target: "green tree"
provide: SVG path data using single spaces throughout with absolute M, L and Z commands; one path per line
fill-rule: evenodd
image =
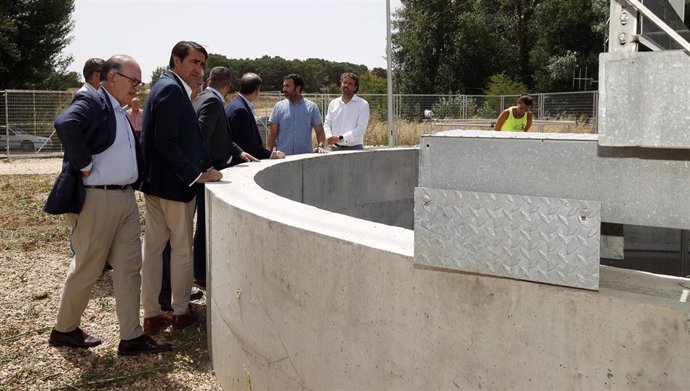
M 153 86 L 158 79 L 167 71 L 167 67 L 161 66 L 159 66 L 152 71 L 150 86 Z
M 577 67 L 587 67 L 588 76 L 597 77 L 599 53 L 603 51 L 608 5 L 607 0 L 436 0 L 432 2 L 421 0 L 402 0 L 403 7 L 394 15 L 394 25 L 397 31 L 393 35 L 396 92 L 411 93 L 482 93 L 489 83 L 491 75 L 504 74 L 512 80 L 520 82 L 530 90 L 548 91 L 572 89 L 572 72 Z
M 493 15 L 479 13 L 476 5 L 478 0 L 463 1 L 443 0 L 431 2 L 416 0 L 402 0 L 403 7 L 394 16 L 394 25 L 397 31 L 393 35 L 393 59 L 395 70 L 395 87 L 403 93 L 481 93 L 490 75 L 500 72 L 502 68 L 503 57 L 499 55 L 501 41 L 499 33 L 494 29 L 489 21 Z
M 422 0 L 401 0 L 402 6 L 394 15 L 393 26 L 396 31 L 392 36 L 393 54 L 393 62 L 396 71 L 394 85 L 398 92 L 405 93 L 425 93 L 448 92 L 448 88 L 459 91 L 463 86 L 452 87 L 444 83 L 439 83 L 440 80 L 446 81 L 452 79 L 441 72 L 447 68 L 442 64 L 452 53 L 453 34 L 456 26 L 454 22 L 458 12 L 459 3 L 451 0 L 441 0 L 430 2 Z
M 366 72 L 362 74 L 358 74 L 360 87 L 358 93 L 359 94 L 387 94 L 387 83 L 386 78 L 373 73 Z
M 571 90 L 573 73 L 578 68 L 586 68 L 588 75 L 596 79 L 598 74 L 598 54 L 604 50 L 605 31 L 609 10 L 607 0 L 552 0 L 544 3 L 537 18 L 540 29 L 540 33 L 537 38 L 530 56 L 530 61 L 533 72 L 534 88 L 542 92 Z
M 533 69 L 530 60 L 530 53 L 540 31 L 543 26 L 539 25 L 537 21 L 538 10 L 549 0 L 477 0 L 477 9 L 489 26 L 491 30 L 497 32 L 494 36 L 499 45 L 500 49 L 498 56 L 505 60 L 509 59 L 510 63 L 505 65 L 503 71 L 514 79 L 522 81 L 526 86 L 532 86 Z M 553 20 L 548 23 L 555 23 Z
M 527 87 L 521 82 L 515 81 L 503 73 L 491 75 L 486 91 L 484 91 L 486 95 L 519 95 L 527 92 Z
M 63 89 L 79 81 L 77 73 L 65 71 L 72 60 L 71 56 L 62 56 L 61 52 L 71 40 L 70 33 L 74 27 L 70 17 L 74 9 L 74 0 L 0 0 L 0 89 Z

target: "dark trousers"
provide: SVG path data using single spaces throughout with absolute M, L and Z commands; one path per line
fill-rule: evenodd
M 205 214 L 205 187 L 201 185 L 196 197 L 196 209 L 197 213 L 196 222 L 196 227 L 193 240 L 193 272 L 194 282 L 201 287 L 206 287 L 206 237 Z
M 161 309 L 167 311 L 172 311 L 171 302 L 171 277 L 170 262 L 171 248 L 170 241 L 168 241 L 162 255 L 163 263 L 163 276 L 160 294 L 159 295 L 159 304 L 161 305 Z

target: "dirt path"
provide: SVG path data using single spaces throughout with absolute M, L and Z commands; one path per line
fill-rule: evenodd
M 10 160 L 4 159 L 0 160 L 0 175 L 31 174 L 59 174 L 62 163 L 62 158 L 37 158 L 35 159 L 14 159 Z

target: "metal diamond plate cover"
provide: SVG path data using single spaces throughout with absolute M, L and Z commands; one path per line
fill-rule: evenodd
M 600 215 L 601 203 L 596 201 L 590 201 L 435 189 L 417 187 L 415 191 L 415 237 L 414 262 L 418 264 L 507 277 L 551 284 L 598 290 L 599 285 Z

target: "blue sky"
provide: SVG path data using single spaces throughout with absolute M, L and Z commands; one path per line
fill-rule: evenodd
M 288 59 L 322 58 L 327 60 L 363 64 L 369 67 L 386 67 L 385 55 L 386 45 L 386 0 L 305 0 L 301 1 L 233 0 L 172 1 L 162 0 L 75 0 L 73 40 L 62 53 L 73 55 L 74 61 L 68 69 L 80 73 L 85 61 L 92 57 L 106 58 L 119 53 L 132 55 L 141 65 L 143 80 L 148 81 L 155 67 L 167 65 L 171 47 L 179 40 L 194 40 L 205 46 L 210 53 L 217 53 L 232 58 L 256 58 L 264 55 L 279 56 Z M 391 0 L 391 12 L 400 7 L 400 0 Z

